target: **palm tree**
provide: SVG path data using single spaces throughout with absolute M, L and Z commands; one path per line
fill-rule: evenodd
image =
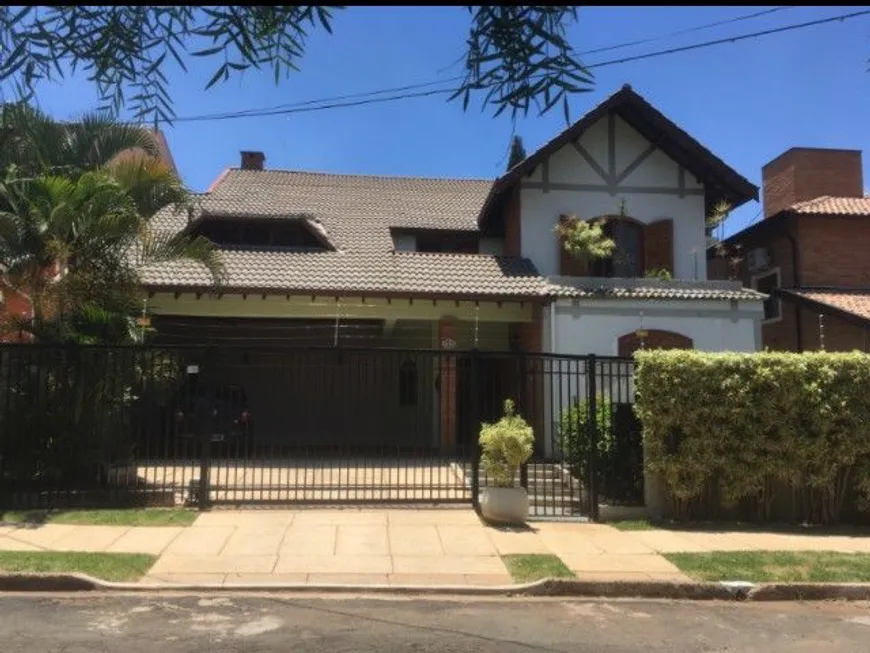
M 130 325 L 138 302 L 138 271 L 141 266 L 160 261 L 190 259 L 200 262 L 211 272 L 215 283 L 219 283 L 222 270 L 215 248 L 207 239 L 160 233 L 150 225 L 152 214 L 141 210 L 173 192 L 161 186 L 163 170 L 159 165 L 143 165 L 117 179 L 110 171 L 86 172 L 74 180 L 54 175 L 43 175 L 28 179 L 8 173 L 0 188 L 0 260 L 9 286 L 27 290 L 33 307 L 33 322 L 29 325 L 18 325 L 43 340 L 122 341 L 128 339 Z M 147 183 L 149 171 L 157 173 L 156 185 Z
M 137 150 L 156 158 L 160 156 L 159 146 L 153 133 L 140 126 L 117 122 L 106 113 L 89 113 L 76 122 L 59 123 L 40 111 L 24 103 L 4 103 L 0 109 L 0 168 L 5 169 L 10 165 L 15 165 L 26 174 L 32 175 L 45 172 L 74 176 L 84 171 L 95 170 L 108 164 L 124 151 Z
M 154 262 L 183 259 L 194 260 L 204 265 L 217 285 L 223 269 L 214 247 L 206 238 L 164 234 L 152 226 L 152 218 L 162 207 L 187 204 L 189 195 L 170 166 L 150 153 L 157 147 L 148 131 L 120 126 L 116 131 L 110 123 L 84 120 L 81 127 L 54 125 L 41 114 L 16 107 L 17 131 L 11 139 L 12 146 L 0 179 L 0 274 L 5 285 L 27 295 L 33 308 L 33 321 L 14 325 L 43 341 L 102 342 L 126 342 L 139 331 L 132 328 L 139 297 L 139 268 Z M 85 132 L 97 138 L 93 145 L 86 145 Z M 60 143 L 52 145 L 47 135 L 59 135 Z M 33 134 L 33 140 L 21 139 L 20 134 Z

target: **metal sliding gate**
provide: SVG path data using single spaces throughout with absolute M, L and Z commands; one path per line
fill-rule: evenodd
M 476 442 L 481 423 L 499 419 L 505 399 L 514 399 L 518 411 L 535 430 L 535 454 L 519 472 L 515 482 L 527 488 L 533 517 L 595 517 L 599 501 L 633 503 L 642 500 L 640 434 L 633 413 L 633 361 L 624 359 L 503 352 L 273 347 L 55 347 L 35 345 L 4 345 L 0 347 L 0 499 L 7 505 L 195 504 L 203 508 L 216 504 L 389 503 L 475 503 L 488 482 Z

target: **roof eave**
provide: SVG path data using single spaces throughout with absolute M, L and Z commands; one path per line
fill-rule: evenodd
M 346 290 L 338 291 L 334 289 L 288 289 L 236 286 L 208 286 L 192 284 L 164 285 L 152 284 L 142 284 L 142 288 L 151 295 L 158 293 L 187 293 L 224 295 L 229 294 L 246 294 L 324 297 L 356 297 L 422 300 L 512 302 L 548 303 L 549 294 L 506 294 L 415 292 L 374 290 Z
M 759 201 L 759 188 L 743 177 L 660 112 L 642 97 L 629 87 L 624 87 L 609 97 L 576 122 L 496 180 L 478 217 L 478 224 L 482 225 L 496 196 L 516 183 L 552 154 L 579 137 L 589 127 L 609 112 L 625 107 L 634 107 L 646 116 L 652 123 L 657 122 L 659 129 L 669 132 L 675 146 L 684 150 L 693 149 L 698 151 L 687 155 L 697 157 L 696 167 L 707 168 L 703 171 L 707 178 L 718 178 L 713 191 L 717 196 L 721 195 L 734 209 L 751 200 Z
M 810 298 L 804 296 L 800 294 L 800 289 L 791 290 L 791 289 L 778 288 L 774 290 L 775 294 L 781 297 L 795 302 L 802 303 L 815 310 L 837 316 L 844 320 L 864 328 L 870 328 L 870 319 L 864 317 L 841 308 Z

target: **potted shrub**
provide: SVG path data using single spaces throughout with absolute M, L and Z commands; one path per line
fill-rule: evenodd
M 528 515 L 528 498 L 525 488 L 514 486 L 518 468 L 532 456 L 534 444 L 533 430 L 522 417 L 514 413 L 514 403 L 510 398 L 504 401 L 504 416 L 494 424 L 482 424 L 479 439 L 482 452 L 481 466 L 489 482 L 481 493 L 480 506 L 482 515 L 486 520 L 499 523 L 524 523 Z

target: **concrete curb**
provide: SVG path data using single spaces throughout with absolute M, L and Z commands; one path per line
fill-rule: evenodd
M 842 584 L 812 583 L 804 583 L 786 584 L 768 584 L 760 585 L 749 592 L 748 599 L 752 601 L 811 601 L 834 600 L 870 601 L 870 583 L 848 583 Z
M 665 581 L 586 581 L 578 579 L 546 579 L 531 583 L 500 586 L 438 586 L 349 585 L 203 584 L 140 583 L 109 582 L 78 573 L 63 574 L 0 574 L 0 592 L 21 593 L 33 592 L 60 593 L 95 591 L 140 593 L 159 592 L 196 593 L 229 593 L 233 592 L 326 594 L 368 594 L 410 596 L 440 595 L 494 597 L 633 598 L 685 600 L 755 601 L 806 601 L 839 600 L 870 601 L 870 583 L 834 584 L 778 584 L 669 582 Z

